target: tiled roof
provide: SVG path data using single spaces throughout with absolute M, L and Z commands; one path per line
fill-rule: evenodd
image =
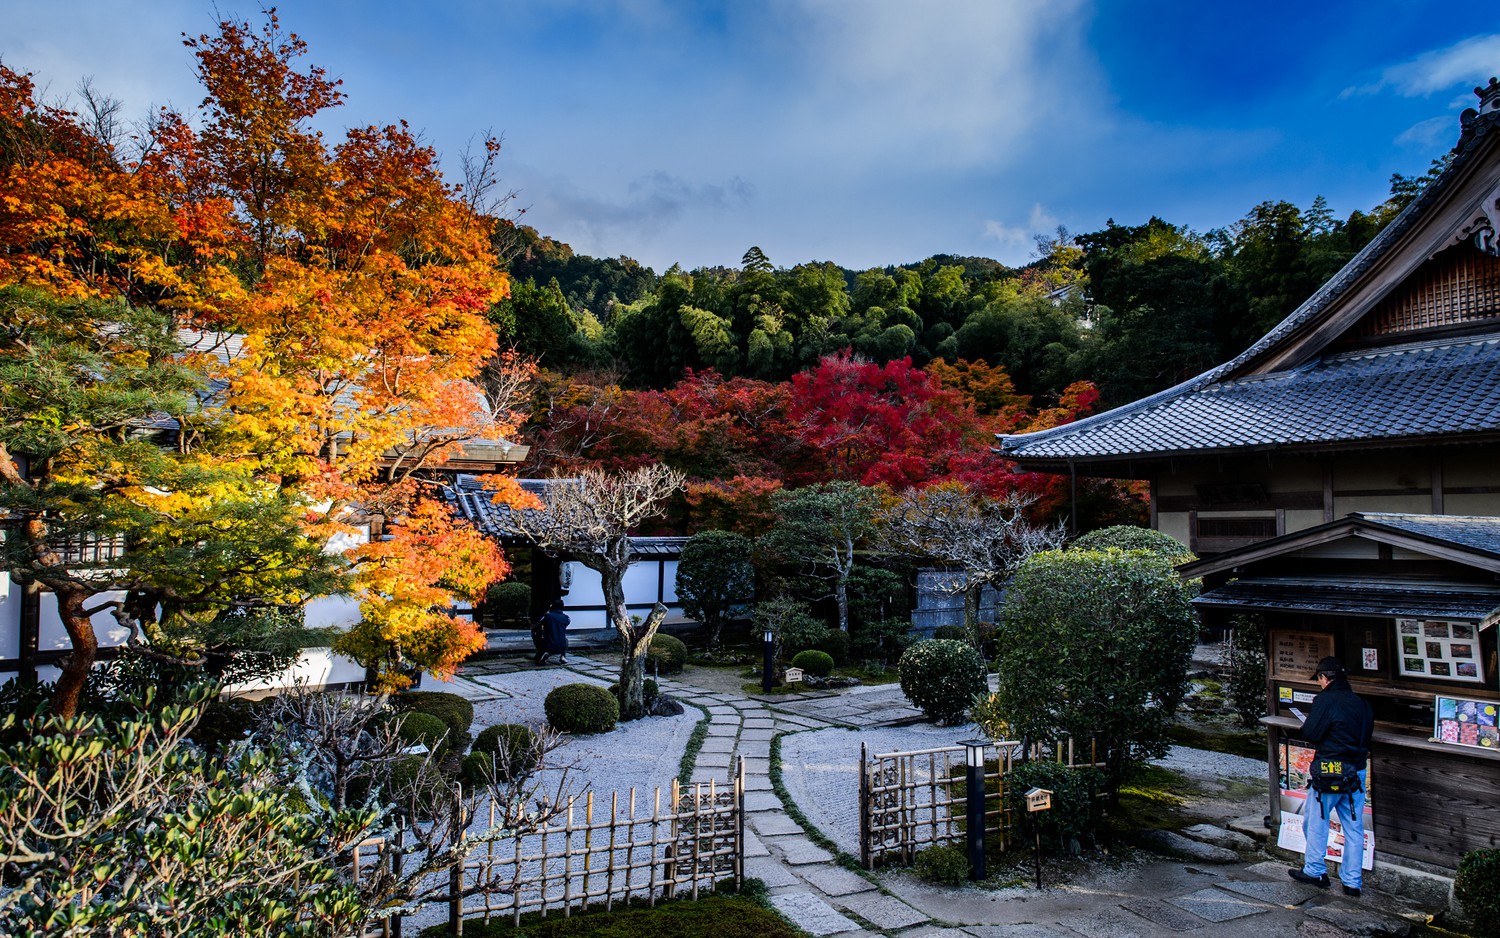
M 1195 606 L 1234 609 L 1291 610 L 1339 614 L 1467 620 L 1487 624 L 1500 612 L 1500 586 L 1391 579 L 1249 578 L 1231 581 L 1201 594 L 1192 601 Z
M 1454 544 L 1472 550 L 1500 557 L 1500 517 L 1364 512 L 1355 512 L 1350 516 L 1376 525 L 1401 531 L 1433 542 Z
M 1219 450 L 1421 438 L 1500 431 L 1500 338 L 1488 338 L 1412 344 L 1330 356 L 1293 370 L 1238 380 L 1187 384 L 1088 419 L 1035 434 L 1001 437 L 1001 455 L 1041 460 L 1125 459 Z
M 528 540 L 514 522 L 515 509 L 494 503 L 489 492 L 478 478 L 468 475 L 460 475 L 456 485 L 448 490 L 459 514 L 473 524 L 484 534 L 501 541 L 522 542 Z M 631 552 L 638 557 L 676 558 L 686 537 L 641 537 L 631 536 Z M 572 479 L 522 479 L 517 481 L 525 491 L 542 498 L 550 487 L 569 485 Z
M 1346 265 L 1277 326 L 1235 358 L 1181 384 L 1125 406 L 1074 423 L 1035 433 L 1000 437 L 1000 455 L 1046 462 L 1123 460 L 1171 454 L 1212 452 L 1228 448 L 1310 445 L 1481 432 L 1500 428 L 1497 412 L 1497 351 L 1492 340 L 1402 346 L 1355 354 L 1328 356 L 1303 366 L 1255 378 L 1231 379 L 1316 326 L 1344 295 L 1431 210 L 1450 197 L 1450 189 L 1487 147 L 1481 142 L 1500 131 L 1500 109 L 1465 118 L 1463 134 L 1447 169 L 1428 185 Z

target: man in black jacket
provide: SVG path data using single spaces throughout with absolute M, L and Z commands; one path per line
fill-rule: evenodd
M 1321 659 L 1314 676 L 1321 688 L 1302 727 L 1301 736 L 1316 746 L 1314 770 L 1321 764 L 1335 761 L 1358 768 L 1358 784 L 1350 791 L 1333 793 L 1316 791 L 1310 783 L 1303 811 L 1305 850 L 1303 867 L 1288 870 L 1292 879 L 1326 888 L 1330 883 L 1325 859 L 1331 815 L 1336 811 L 1343 829 L 1344 845 L 1339 871 L 1345 894 L 1355 898 L 1361 894 L 1364 841 L 1363 815 L 1365 799 L 1366 772 L 1373 729 L 1373 713 L 1370 705 L 1353 692 L 1341 661 L 1332 656 Z

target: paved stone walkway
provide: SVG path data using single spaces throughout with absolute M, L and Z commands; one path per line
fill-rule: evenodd
M 660 679 L 662 692 L 708 711 L 709 733 L 695 763 L 693 781 L 725 780 L 736 757 L 744 757 L 746 770 L 746 875 L 764 881 L 774 907 L 810 935 L 855 938 L 877 934 L 907 938 L 1161 938 L 1186 934 L 1206 938 L 1264 938 L 1282 935 L 1327 938 L 1349 935 L 1407 934 L 1412 916 L 1369 888 L 1360 903 L 1345 899 L 1340 893 L 1304 887 L 1288 879 L 1281 861 L 1243 862 L 1213 866 L 1196 861 L 1152 860 L 1039 891 L 1026 887 L 993 890 L 935 888 L 899 871 L 872 876 L 846 869 L 787 815 L 770 779 L 772 741 L 778 734 L 837 725 L 887 725 L 905 718 L 898 710 L 909 709 L 897 688 L 873 688 L 863 693 L 785 700 L 709 691 L 676 680 Z M 578 673 L 613 681 L 618 668 L 574 653 L 567 667 Z M 850 786 L 857 784 L 851 765 Z

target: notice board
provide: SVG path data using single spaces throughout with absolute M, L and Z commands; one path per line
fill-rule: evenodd
M 1270 661 L 1273 676 L 1302 681 L 1311 681 L 1319 661 L 1323 658 L 1334 654 L 1334 636 L 1326 633 L 1278 630 L 1271 632 L 1270 639 L 1271 650 Z

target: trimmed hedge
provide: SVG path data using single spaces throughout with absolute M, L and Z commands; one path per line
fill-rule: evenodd
M 465 761 L 466 776 L 475 781 L 468 771 L 470 762 L 476 755 L 480 757 L 487 775 L 492 765 L 499 770 L 500 779 L 516 778 L 534 769 L 537 755 L 535 748 L 536 735 L 528 726 L 517 724 L 497 724 L 485 728 L 477 736 L 473 744 L 471 754 Z M 489 777 L 484 777 L 479 781 L 489 781 Z
M 800 668 L 807 673 L 821 678 L 825 678 L 831 675 L 834 669 L 834 658 L 826 652 L 815 650 L 807 650 L 798 653 L 792 659 L 791 663 L 792 667 Z
M 490 587 L 484 600 L 486 613 L 492 622 L 525 625 L 530 620 L 531 588 L 526 582 L 502 582 Z
M 932 720 L 941 724 L 952 725 L 961 721 L 975 697 L 987 690 L 983 658 L 968 642 L 942 639 L 933 639 L 914 643 L 902 655 L 898 664 L 900 683 L 903 693 Z
M 652 637 L 646 656 L 648 663 L 655 663 L 657 674 L 675 674 L 681 672 L 688 659 L 688 649 L 684 642 L 671 635 L 658 634 Z
M 1032 787 L 1047 789 L 1053 793 L 1049 810 L 1030 814 L 1030 822 L 1037 825 L 1045 841 L 1056 843 L 1061 851 L 1066 851 L 1070 839 L 1091 837 L 1102 820 L 1102 803 L 1094 795 L 1106 789 L 1107 779 L 1102 771 L 1089 767 L 1071 767 L 1048 761 L 1030 760 L 1014 764 L 1005 788 L 1006 806 L 1020 817 L 1027 816 L 1024 793 Z
M 544 709 L 549 725 L 560 731 L 578 734 L 595 734 L 613 730 L 620 717 L 618 700 L 606 688 L 586 683 L 575 683 L 560 686 L 551 691 L 544 700 Z
M 451 730 L 441 719 L 430 714 L 414 711 L 410 711 L 398 716 L 397 735 L 405 746 L 423 745 L 439 759 L 451 744 Z
M 395 695 L 390 698 L 391 705 L 399 712 L 419 712 L 436 717 L 444 722 L 455 736 L 467 734 L 474 719 L 474 704 L 465 697 L 450 692 L 415 691 Z

